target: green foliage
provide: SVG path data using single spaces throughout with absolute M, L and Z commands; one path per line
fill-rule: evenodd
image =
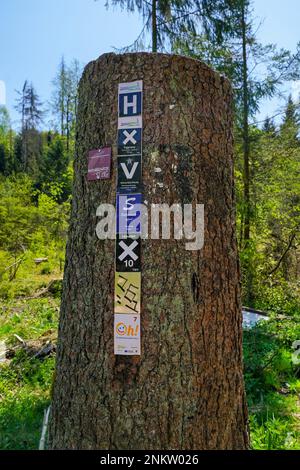
M 10 174 L 13 168 L 13 151 L 14 141 L 16 137 L 14 132 L 11 128 L 10 118 L 7 110 L 4 106 L 0 106 L 0 174 L 4 174 L 6 175 Z
M 299 252 L 298 247 L 300 220 L 300 179 L 299 175 L 300 159 L 300 143 L 296 135 L 299 131 L 296 117 L 291 110 L 291 100 L 287 102 L 286 116 L 279 130 L 262 131 L 252 127 L 250 135 L 252 144 L 251 169 L 252 180 L 251 201 L 252 234 L 250 243 L 241 252 L 242 270 L 252 271 L 252 306 L 284 312 L 295 309 L 299 300 L 299 289 L 297 285 Z M 238 206 L 238 234 L 241 230 L 243 210 L 242 181 L 242 175 L 238 158 L 236 174 Z M 241 151 L 237 142 L 236 149 L 237 155 Z
M 5 282 L 14 280 L 18 272 L 26 276 L 26 269 L 32 271 L 35 257 L 49 257 L 48 272 L 57 270 L 63 257 L 68 221 L 69 203 L 65 202 L 60 204 L 56 201 L 62 199 L 63 190 L 60 183 L 53 183 L 48 189 L 49 195 L 35 190 L 32 180 L 26 175 L 20 175 L 13 177 L 0 179 L 0 222 L 1 226 L 0 239 L 0 279 Z M 14 277 L 14 267 L 17 263 L 18 270 Z M 13 268 L 8 269 L 9 265 Z
M 54 367 L 54 358 L 50 357 L 42 361 L 30 358 L 23 354 L 18 354 L 9 365 L 0 365 L 0 430 L 0 448 L 13 450 L 20 449 L 37 449 L 40 437 L 44 410 L 49 404 L 50 400 L 49 391 L 51 386 Z
M 74 59 L 69 66 L 66 63 L 64 57 L 62 57 L 55 77 L 52 82 L 53 88 L 51 104 L 52 111 L 54 118 L 54 126 L 56 130 L 59 129 L 61 137 L 66 137 L 65 141 L 67 151 L 73 148 L 77 110 L 78 96 L 78 85 L 82 70 L 78 60 Z
M 151 30 L 152 40 L 152 52 L 162 51 L 166 52 L 166 42 L 170 42 L 172 49 L 177 44 L 179 37 L 181 41 L 187 33 L 194 37 L 199 27 L 208 35 L 212 43 L 219 44 L 224 40 L 224 36 L 229 35 L 233 29 L 229 20 L 232 16 L 233 9 L 236 13 L 240 8 L 240 0 L 156 0 L 152 1 L 136 0 L 106 0 L 106 6 L 113 5 L 119 5 L 122 9 L 126 9 L 131 12 L 136 11 L 141 15 L 144 21 L 144 26 L 140 34 L 133 44 L 123 48 L 123 51 L 137 50 L 146 49 L 143 40 L 145 37 L 145 32 Z
M 299 440 L 299 434 L 293 429 L 293 425 L 295 425 L 295 420 L 284 417 L 275 417 L 274 414 L 260 419 L 255 415 L 250 416 L 250 424 L 252 440 L 252 448 L 258 450 L 299 450 L 300 443 Z
M 187 32 L 175 40 L 173 47 L 176 52 L 198 59 L 202 60 L 229 79 L 233 86 L 237 129 L 239 129 L 239 139 L 242 138 L 244 95 L 243 70 L 245 66 L 252 71 L 251 76 L 247 79 L 248 105 L 248 114 L 254 118 L 256 113 L 260 108 L 262 99 L 270 98 L 280 94 L 282 84 L 292 80 L 299 79 L 300 42 L 294 55 L 290 51 L 278 48 L 273 44 L 262 45 L 257 41 L 249 12 L 246 26 L 247 64 L 245 64 L 242 52 L 242 40 L 241 5 L 237 2 L 233 2 L 226 13 L 227 19 L 227 30 L 223 31 L 221 42 L 211 40 L 210 33 L 198 35 Z M 256 73 L 256 62 L 264 63 L 263 74 L 261 69 Z M 239 2 L 245 4 L 250 2 Z
M 41 274 L 51 274 L 51 268 L 49 264 L 46 264 L 46 266 L 45 264 L 41 270 Z
M 38 185 L 45 194 L 55 198 L 58 203 L 66 201 L 71 193 L 72 177 L 72 171 L 68 154 L 66 150 L 64 139 L 57 135 L 51 139 L 51 142 L 44 151 L 44 155 L 40 170 L 40 176 L 38 181 Z
M 158 0 L 146 2 L 142 0 L 107 0 L 106 5 L 119 5 L 122 9 L 126 9 L 131 12 L 138 11 L 141 15 L 144 21 L 144 27 L 141 34 L 130 48 L 136 50 L 143 47 L 144 30 L 152 30 L 152 51 L 165 50 L 164 48 L 166 39 L 173 40 L 181 31 L 186 29 L 195 32 L 195 28 L 198 18 L 191 14 L 199 5 L 197 4 L 204 3 L 200 0 Z
M 295 282 L 299 274 L 298 265 L 299 250 L 297 252 L 300 222 L 300 183 L 299 166 L 300 162 L 299 127 L 299 108 L 289 96 L 282 124 L 278 130 L 270 120 L 265 123 L 265 130 L 261 130 L 250 122 L 250 118 L 254 119 L 263 99 L 281 95 L 283 84 L 299 78 L 300 44 L 297 45 L 295 53 L 279 48 L 273 44 L 262 45 L 257 41 L 250 1 L 238 0 L 234 2 L 223 2 L 227 5 L 226 16 L 227 27 L 223 31 L 221 42 L 213 41 L 209 30 L 198 35 L 187 32 L 176 39 L 174 46 L 175 51 L 203 60 L 230 79 L 233 88 L 235 109 L 235 144 L 237 215 L 237 225 L 241 260 L 244 302 L 252 306 L 257 300 L 257 292 L 261 285 L 269 284 L 269 275 L 274 282 L 274 273 L 284 280 Z
M 8 111 L 6 107 L 2 105 L 0 105 L 0 138 L 2 138 L 9 132 L 10 128 L 10 119 Z
M 281 278 L 277 277 L 278 278 L 266 280 L 264 283 L 262 279 L 261 282 L 256 285 L 256 300 L 254 306 L 257 308 L 267 312 L 271 311 L 277 314 L 284 314 L 292 317 L 298 314 L 300 308 L 299 293 L 295 287 L 295 286 L 289 284 L 288 282 Z
M 22 252 L 24 248 L 29 246 L 32 238 L 32 233 L 38 222 L 38 209 L 32 202 L 34 191 L 32 182 L 27 175 L 22 175 L 17 178 L 2 178 L 0 181 L 0 222 L 1 227 L 0 238 L 0 247 L 12 253 L 16 252 L 18 253 Z
M 11 344 L 17 341 L 13 335 L 17 334 L 25 340 L 34 339 L 38 338 L 46 332 L 50 330 L 55 330 L 57 326 L 59 299 L 51 298 L 36 298 L 38 299 L 18 300 L 2 301 L 0 305 L 0 340 L 4 339 Z
M 50 393 L 54 371 L 55 359 L 52 355 L 42 360 L 28 356 L 24 350 L 20 350 L 9 363 L 0 363 L 0 449 L 37 449 L 40 437 L 44 411 L 50 403 Z M 50 297 L 38 299 L 6 301 L 0 304 L 0 341 L 5 340 L 7 345 L 14 346 L 19 343 L 14 335 L 19 335 L 24 341 L 33 340 L 51 334 L 56 335 L 58 316 L 59 299 Z
M 295 340 L 300 337 L 300 308 L 294 316 L 279 318 L 276 314 L 272 315 L 271 320 L 261 323 L 255 328 L 244 332 L 244 372 L 250 417 L 251 444 L 254 449 L 300 449 L 300 435 L 298 423 L 298 418 L 300 409 L 298 396 L 300 387 L 299 368 L 292 360 L 293 349 L 292 345 Z

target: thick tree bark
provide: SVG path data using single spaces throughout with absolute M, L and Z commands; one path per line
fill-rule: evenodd
M 119 55 L 106 54 L 86 67 L 80 85 L 73 202 L 65 271 L 61 311 L 56 375 L 54 387 L 49 439 L 51 448 L 86 449 L 245 449 L 248 445 L 247 420 L 242 370 L 242 340 L 239 274 L 234 215 L 231 90 L 228 82 L 199 61 L 179 56 L 139 53 Z M 143 193 L 148 203 L 199 203 L 205 205 L 205 238 L 203 250 L 186 252 L 183 240 L 144 240 L 142 246 L 142 356 L 114 356 L 113 348 L 114 241 L 102 241 L 96 238 L 96 208 L 101 203 L 115 203 L 116 183 L 117 83 L 143 79 Z M 109 144 L 113 145 L 113 172 L 111 181 L 86 182 L 88 150 Z

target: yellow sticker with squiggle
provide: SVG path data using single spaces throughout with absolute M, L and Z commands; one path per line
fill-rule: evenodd
M 141 272 L 115 272 L 115 287 L 114 310 L 115 313 L 126 314 L 140 314 L 141 296 Z

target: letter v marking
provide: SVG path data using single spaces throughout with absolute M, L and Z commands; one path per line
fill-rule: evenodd
M 131 172 L 129 172 L 127 167 L 125 163 L 121 163 L 121 166 L 127 179 L 132 179 L 137 168 L 139 164 L 139 162 L 135 162 L 132 167 L 130 171 Z

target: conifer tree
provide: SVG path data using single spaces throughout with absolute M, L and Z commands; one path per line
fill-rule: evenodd
M 41 139 L 38 130 L 43 118 L 42 104 L 36 91 L 32 83 L 30 83 L 26 80 L 21 91 L 18 92 L 19 97 L 17 101 L 16 108 L 19 112 L 21 116 L 21 149 L 21 166 L 23 171 L 33 174 L 38 173 L 38 166 L 41 153 Z

